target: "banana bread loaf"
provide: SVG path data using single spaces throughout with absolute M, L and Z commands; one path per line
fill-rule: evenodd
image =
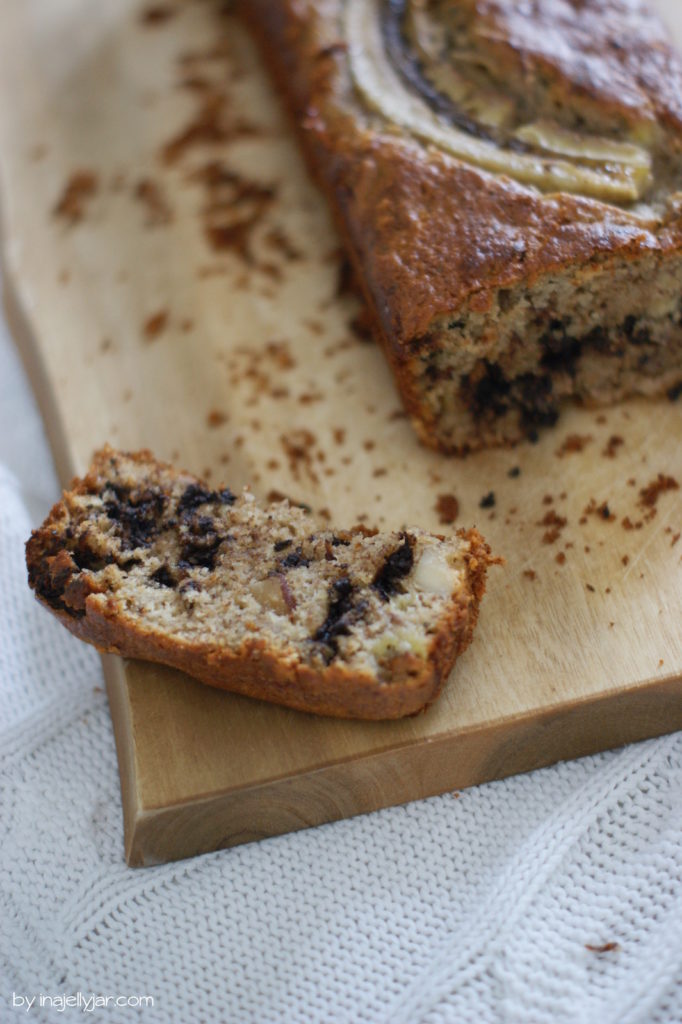
M 331 202 L 405 405 L 422 440 L 447 452 L 516 441 L 554 423 L 566 398 L 601 405 L 629 395 L 675 395 L 682 377 L 682 63 L 668 44 L 664 27 L 641 0 L 283 0 L 242 0 L 237 4 L 257 36 L 296 121 L 310 166 Z
M 248 490 L 236 497 L 228 488 L 211 489 L 195 478 L 157 461 L 146 451 L 128 455 L 108 448 L 98 452 L 85 479 L 75 481 L 27 544 L 28 579 L 38 598 L 76 635 L 99 649 L 175 666 L 211 685 L 316 713 L 359 718 L 395 718 L 419 711 L 437 697 L 458 654 L 470 643 L 490 561 L 490 550 L 475 528 L 444 539 L 415 528 L 382 534 L 359 527 L 349 530 L 316 530 L 309 514 L 285 500 L 267 506 L 259 504 Z

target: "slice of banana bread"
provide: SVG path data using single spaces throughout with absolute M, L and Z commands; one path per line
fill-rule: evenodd
M 194 477 L 155 460 L 149 451 L 129 454 L 106 448 L 97 453 L 85 479 L 75 481 L 26 545 L 29 582 L 39 599 L 76 635 L 103 650 L 175 666 L 211 685 L 320 714 L 373 719 L 396 718 L 419 711 L 437 697 L 458 654 L 469 645 L 484 590 L 487 566 L 496 560 L 475 528 L 445 539 L 414 528 L 382 534 L 359 527 L 348 530 L 317 530 L 308 513 L 285 500 L 265 507 L 246 489 L 239 497 L 226 488 L 213 490 Z

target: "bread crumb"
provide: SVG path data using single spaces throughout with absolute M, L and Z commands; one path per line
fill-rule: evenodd
M 139 180 L 135 187 L 134 195 L 144 205 L 146 212 L 146 225 L 152 227 L 165 225 L 171 222 L 173 218 L 173 214 L 164 193 L 159 184 L 150 178 L 144 178 Z
M 295 247 L 281 227 L 276 227 L 269 230 L 264 237 L 265 243 L 272 249 L 279 253 L 285 259 L 291 262 L 300 261 L 303 257 L 301 252 Z M 324 333 L 323 325 L 318 321 L 313 320 L 303 321 L 308 328 L 315 333 L 320 334 Z
M 227 422 L 229 418 L 226 414 L 221 411 L 216 409 L 211 409 L 207 415 L 206 420 L 207 426 L 210 428 L 216 428 L 221 426 Z
M 564 440 L 555 453 L 557 457 L 561 458 L 569 454 L 582 452 L 588 443 L 593 440 L 592 435 L 569 434 Z
M 93 198 L 97 192 L 99 184 L 98 176 L 93 171 L 84 169 L 73 172 L 64 187 L 61 195 L 53 209 L 53 216 L 65 219 L 69 224 L 73 225 L 82 220 L 85 214 L 87 202 Z
M 151 315 L 150 315 L 144 323 L 142 328 L 142 332 L 145 338 L 150 341 L 155 339 L 163 332 L 167 325 L 168 319 L 168 314 L 166 310 L 161 310 Z
M 548 511 L 542 519 L 535 525 L 548 527 L 542 538 L 542 544 L 552 544 L 558 539 L 567 522 L 566 518 L 558 515 L 554 509 Z
M 139 22 L 146 27 L 158 26 L 164 23 L 177 14 L 177 9 L 168 5 L 159 4 L 148 7 L 141 12 L 139 16 Z
M 454 494 L 442 494 L 437 497 L 435 508 L 440 523 L 444 525 L 452 524 L 457 518 L 459 511 L 459 502 L 457 498 Z
M 229 110 L 227 97 L 223 91 L 213 88 L 209 93 L 202 95 L 200 103 L 194 115 L 184 128 L 166 143 L 161 150 L 161 159 L 168 165 L 174 165 L 190 149 L 196 146 L 204 146 L 227 142 L 236 138 L 251 136 L 260 134 L 259 129 L 254 125 L 238 117 L 232 116 Z
M 618 435 L 612 435 L 609 439 L 601 454 L 605 457 L 611 458 L 615 458 L 618 448 L 624 444 L 624 439 Z
M 607 522 L 615 521 L 616 517 L 611 511 L 607 501 L 603 501 L 599 503 L 592 497 L 583 511 L 584 516 L 593 515 Z
M 679 484 L 675 478 L 658 473 L 657 478 L 639 491 L 640 497 L 638 505 L 643 508 L 654 508 L 661 494 L 667 491 L 679 489 Z

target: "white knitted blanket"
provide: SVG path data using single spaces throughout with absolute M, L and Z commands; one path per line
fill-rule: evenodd
M 57 485 L 35 408 L 13 350 L 0 325 L 0 1022 L 100 1020 L 200 1024 L 332 1024 L 445 1024 L 670 1024 L 682 1021 L 682 734 L 474 789 L 175 864 L 142 870 L 127 869 L 123 859 L 121 810 L 115 750 L 97 654 L 72 638 L 35 603 L 26 585 L 22 544 L 57 495 Z

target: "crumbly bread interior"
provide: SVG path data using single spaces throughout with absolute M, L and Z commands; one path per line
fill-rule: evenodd
M 69 492 L 28 544 L 29 581 L 40 598 L 64 618 L 78 618 L 95 609 L 130 630 L 205 650 L 247 652 L 254 643 L 264 647 L 282 663 L 303 664 L 322 670 L 333 664 L 381 680 L 391 678 L 393 666 L 405 656 L 426 663 L 456 606 L 462 613 L 481 596 L 472 594 L 468 577 L 472 549 L 485 550 L 476 530 L 444 540 L 416 528 L 382 535 L 359 527 L 348 531 L 316 530 L 309 514 L 285 500 L 263 507 L 248 490 L 237 496 L 227 489 L 212 490 L 194 478 L 155 461 L 149 453 L 126 455 L 107 449 L 98 454 L 90 474 Z
M 574 275 L 547 275 L 538 282 L 495 291 L 491 309 L 481 312 L 466 309 L 434 323 L 432 330 L 415 346 L 412 385 L 413 399 L 426 414 L 427 426 L 416 424 L 426 441 L 457 452 L 534 435 L 536 429 L 556 423 L 563 400 L 572 398 L 589 405 L 605 405 L 631 395 L 651 396 L 675 390 L 682 378 L 682 264 L 677 260 L 662 261 L 654 256 L 604 267 L 579 268 Z

